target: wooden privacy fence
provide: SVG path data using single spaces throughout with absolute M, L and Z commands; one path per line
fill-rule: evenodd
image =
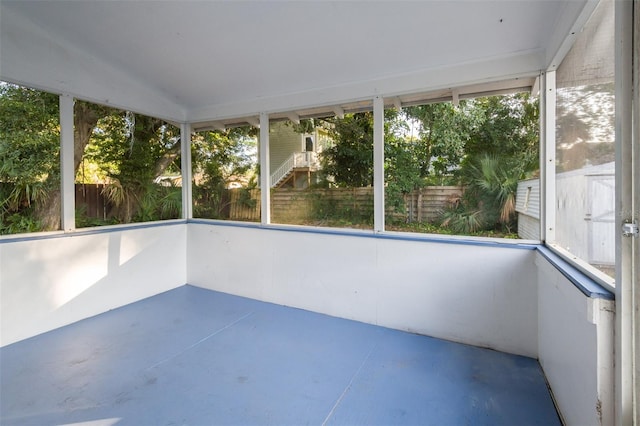
M 260 221 L 261 211 L 261 200 L 260 189 L 251 189 L 237 188 L 229 190 L 229 219 L 232 220 L 255 221 Z
M 364 217 L 373 215 L 373 187 L 364 187 L 362 188 L 344 188 L 310 189 L 302 190 L 290 188 L 276 188 L 271 190 L 271 214 L 273 223 L 299 223 L 328 216 L 342 216 L 346 218 L 355 216 Z M 386 213 L 406 222 L 432 222 L 439 219 L 441 211 L 456 202 L 461 196 L 464 189 L 460 186 L 428 186 L 405 195 L 405 212 L 395 212 L 392 208 L 388 208 Z M 239 189 L 231 190 L 229 219 L 260 221 L 260 189 L 249 190 L 252 202 L 248 202 L 247 190 Z
M 302 223 L 325 217 L 341 217 L 347 219 L 369 217 L 373 217 L 373 187 L 361 188 L 329 188 L 309 189 L 277 188 L 271 189 L 271 213 L 273 223 Z M 387 214 L 398 220 L 409 222 L 430 222 L 438 220 L 441 211 L 455 202 L 461 197 L 463 190 L 462 186 L 428 186 L 405 195 L 405 212 L 397 212 L 387 207 Z M 228 190 L 228 198 L 224 196 L 224 203 L 228 208 L 221 209 L 225 219 L 248 221 L 260 221 L 261 210 L 260 189 L 248 189 L 239 188 Z M 76 205 L 88 217 L 108 219 L 111 206 L 103 194 L 104 184 L 76 184 Z
M 82 210 L 86 217 L 95 218 L 105 220 L 109 218 L 109 214 L 112 207 L 104 195 L 103 191 L 106 185 L 102 184 L 75 184 L 75 197 L 76 209 Z
M 325 188 L 300 190 L 291 188 L 277 188 L 271 190 L 271 213 L 273 222 L 292 223 L 303 223 L 314 219 L 333 218 L 340 218 L 352 220 L 373 217 L 373 188 L 365 187 L 361 188 Z
M 429 186 L 414 191 L 405 195 L 404 199 L 405 203 L 405 217 L 407 222 L 432 222 L 438 220 L 443 209 L 458 202 L 462 195 L 463 191 L 463 187 L 459 186 Z

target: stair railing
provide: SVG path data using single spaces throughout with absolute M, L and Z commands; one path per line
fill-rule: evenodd
M 317 168 L 319 165 L 316 152 L 293 152 L 270 176 L 271 187 L 274 187 L 296 167 L 304 167 Z
M 284 177 L 292 171 L 295 165 L 295 153 L 292 153 L 281 165 L 272 173 L 270 178 L 271 186 L 272 187 L 276 186 Z

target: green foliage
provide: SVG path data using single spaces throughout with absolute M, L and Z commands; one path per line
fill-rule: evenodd
M 467 163 L 463 180 L 466 184 L 465 192 L 460 202 L 443 212 L 442 219 L 442 226 L 448 227 L 457 233 L 470 234 L 482 230 L 497 230 L 509 233 L 517 227 L 515 207 L 517 186 L 518 181 L 526 176 L 517 172 L 518 165 L 514 159 L 502 158 L 494 155 L 484 154 Z
M 5 234 L 12 234 L 32 232 L 37 232 L 42 230 L 41 223 L 33 217 L 30 210 L 3 215 L 0 225 L 0 235 Z
M 385 164 L 386 204 L 396 212 L 404 212 L 404 195 L 428 184 L 463 184 L 466 188 L 463 199 L 443 214 L 444 231 L 471 234 L 481 232 L 508 232 L 515 228 L 515 192 L 518 180 L 530 177 L 538 168 L 538 105 L 526 93 L 461 101 L 458 108 L 447 102 L 406 108 L 401 112 L 385 110 Z M 95 174 L 105 176 L 110 184 L 103 193 L 115 207 L 110 220 L 118 222 L 143 221 L 179 217 L 182 204 L 180 188 L 159 184 L 158 176 L 177 176 L 180 171 L 180 142 L 178 129 L 160 120 L 104 107 L 88 108 L 84 124 L 90 139 L 84 150 L 84 159 L 98 170 Z M 59 184 L 59 133 L 57 96 L 6 84 L 0 84 L 0 233 L 28 231 L 45 229 L 41 214 L 50 203 L 53 207 Z M 195 181 L 193 189 L 195 214 L 200 217 L 223 218 L 229 206 L 228 188 L 234 184 L 247 190 L 239 199 L 250 207 L 256 201 L 249 195 L 257 177 L 255 128 L 247 127 L 221 131 L 203 132 L 193 136 L 192 153 Z M 324 186 L 351 188 L 371 186 L 373 182 L 373 113 L 361 112 L 338 118 L 304 120 L 292 126 L 299 132 L 308 133 L 321 126 L 329 133 L 334 143 L 323 151 L 321 158 L 323 174 L 331 178 L 324 181 Z M 350 224 L 370 223 L 373 219 L 372 205 L 356 201 L 338 202 L 327 196 L 314 200 L 317 219 Z M 78 223 L 95 223 L 79 211 Z
M 455 232 L 468 235 L 483 231 L 496 230 L 509 233 L 516 227 L 515 200 L 518 180 L 531 177 L 539 167 L 538 102 L 525 93 L 486 97 L 461 102 L 457 108 L 448 103 L 410 107 L 406 115 L 421 122 L 421 141 L 423 145 L 423 155 L 430 156 L 432 163 L 428 169 L 432 174 L 425 182 L 444 181 L 462 183 L 466 188 L 463 198 L 459 203 L 443 212 L 441 225 Z
M 472 211 L 460 206 L 456 206 L 445 210 L 442 215 L 441 226 L 452 231 L 455 234 L 469 235 L 478 231 L 485 227 L 485 223 L 483 216 L 483 212 L 480 210 L 476 210 Z
M 175 218 L 179 217 L 181 208 L 181 193 L 179 189 L 170 190 L 155 181 L 166 172 L 170 175 L 179 175 L 180 171 L 179 165 L 180 137 L 178 129 L 156 118 L 111 109 L 107 114 L 99 120 L 91 138 L 91 142 L 85 150 L 85 158 L 97 164 L 101 172 L 107 176 L 110 182 L 104 193 L 115 208 L 111 213 L 119 222 L 126 223 Z
M 525 93 L 495 96 L 463 101 L 457 107 L 448 102 L 408 107 L 400 113 L 393 109 L 385 110 L 385 206 L 400 214 L 405 211 L 404 195 L 414 190 L 429 185 L 443 185 L 462 184 L 466 186 L 465 194 L 458 204 L 443 212 L 442 223 L 445 228 L 457 233 L 470 234 L 494 230 L 501 233 L 508 232 L 515 228 L 515 196 L 518 180 L 531 177 L 539 167 L 538 102 Z M 331 186 L 354 188 L 373 185 L 373 115 L 369 112 L 345 115 L 343 119 L 328 119 L 330 134 L 335 144 L 323 152 L 322 159 L 323 172 L 330 177 Z M 350 211 L 342 212 L 328 200 L 316 205 L 320 215 L 326 215 L 329 210 L 335 219 L 340 215 L 352 215 Z M 312 121 L 299 124 L 298 128 L 308 131 L 319 124 Z
M 517 227 L 515 208 L 517 181 L 531 177 L 539 168 L 538 103 L 530 98 L 528 94 L 520 93 L 514 95 L 480 98 L 473 101 L 483 116 L 482 122 L 472 134 L 466 147 L 467 154 L 463 160 L 458 174 L 467 188 L 458 212 L 470 217 L 477 211 L 481 212 L 478 216 L 478 226 L 486 230 L 499 230 L 509 233 Z
M 81 228 L 109 225 L 113 225 L 119 223 L 113 218 L 106 219 L 88 216 L 86 210 L 86 206 L 81 205 L 75 209 L 75 219 L 76 227 Z
M 421 144 L 419 140 L 405 136 L 408 128 L 405 114 L 398 114 L 395 109 L 385 111 L 385 126 L 384 145 L 385 160 L 384 164 L 386 189 L 385 196 L 386 207 L 392 207 L 397 212 L 401 213 L 405 211 L 404 195 L 424 185 L 424 179 L 425 175 L 421 172 L 423 164 L 423 157 L 421 151 Z
M 462 169 L 476 158 L 485 154 L 494 156 L 501 159 L 514 160 L 509 162 L 515 167 L 514 174 L 521 174 L 526 173 L 539 169 L 539 112 L 538 102 L 527 93 L 518 93 L 513 95 L 496 96 L 474 99 L 472 104 L 482 115 L 480 124 L 471 135 L 469 141 L 465 147 L 465 157 L 461 164 Z
M 193 189 L 194 201 L 194 216 L 198 217 L 215 219 L 224 218 L 229 205 L 228 187 L 232 184 L 238 185 L 247 190 L 257 187 L 258 170 L 255 159 L 256 148 L 255 130 L 250 127 L 241 127 L 222 131 L 208 131 L 198 133 L 192 136 L 192 159 L 196 184 Z M 251 198 L 251 193 L 241 194 L 241 202 L 243 199 L 248 207 L 254 207 L 256 201 Z
M 327 223 L 328 222 L 336 226 L 373 225 L 373 197 L 368 197 L 363 200 L 358 200 L 355 195 L 344 196 L 344 194 L 334 197 L 332 196 L 331 192 L 315 192 L 308 194 L 311 198 L 313 215 L 316 221 Z
M 323 173 L 333 178 L 336 187 L 364 187 L 373 185 L 373 114 L 369 112 L 353 114 L 347 114 L 341 119 L 335 118 L 329 131 L 331 138 L 335 141 L 335 145 L 324 150 L 321 156 L 322 169 Z
M 40 221 L 33 216 L 37 208 L 47 202 L 50 191 L 59 187 L 59 108 L 58 97 L 51 94 L 4 83 L 0 83 L 0 180 L 4 185 L 0 193 L 0 228 L 2 233 L 29 232 L 43 230 Z
M 483 116 L 481 112 L 472 101 L 461 101 L 457 108 L 448 102 L 428 104 L 405 108 L 404 113 L 408 119 L 417 121 L 420 125 L 416 152 L 419 158 L 419 173 L 421 177 L 434 176 L 445 176 L 458 169 L 461 161 L 467 152 L 466 147 L 473 134 L 481 123 Z
M 407 223 L 404 221 L 391 221 L 385 225 L 387 230 L 402 232 L 428 233 L 435 234 L 444 234 L 449 235 L 453 233 L 451 229 L 439 226 L 437 224 L 426 222 L 411 222 Z
M 247 188 L 240 188 L 239 196 L 237 201 L 241 206 L 249 208 L 255 208 L 257 204 L 257 201 L 252 195 L 251 189 Z

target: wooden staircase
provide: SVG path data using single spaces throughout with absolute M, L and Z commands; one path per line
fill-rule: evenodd
M 301 173 L 304 173 L 308 175 L 312 172 L 319 170 L 320 166 L 317 153 L 309 151 L 310 152 L 296 152 L 291 154 L 289 158 L 282 163 L 271 175 L 270 180 L 272 188 L 279 188 L 286 184 Z

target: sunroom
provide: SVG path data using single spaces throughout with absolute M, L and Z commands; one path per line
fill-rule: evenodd
M 58 203 L 52 231 L 0 235 L 0 424 L 517 424 L 638 425 L 639 223 L 638 73 L 639 1 L 577 0 L 496 2 L 492 1 L 350 2 L 7 1 L 0 1 L 0 78 L 2 85 L 38 90 L 57 97 L 55 128 L 59 135 Z M 513 203 L 518 215 L 518 238 L 412 232 L 391 226 L 388 119 L 417 106 L 443 104 L 454 113 L 480 97 L 524 93 L 536 100 L 536 173 L 520 181 Z M 171 124 L 178 173 L 155 182 L 176 189 L 179 201 L 174 217 L 100 226 L 78 222 L 78 134 L 82 132 L 77 105 L 83 103 L 124 112 L 121 121 L 131 126 L 129 153 L 133 152 L 137 113 Z M 286 175 L 286 157 L 304 159 L 300 180 L 309 187 L 314 179 L 310 163 L 333 145 L 324 139 L 335 127 L 299 130 L 289 153 L 275 130 L 282 122 L 297 130 L 313 119 L 334 123 L 361 112 L 369 116 L 371 181 L 366 189 L 349 187 L 352 206 L 363 192 L 371 210 L 363 226 L 342 226 L 337 222 L 298 222 L 302 203 L 283 208 L 275 194 L 302 194 L 300 188 L 278 190 L 273 183 Z M 254 137 L 255 183 L 244 202 L 253 212 L 236 211 L 223 218 L 201 214 L 195 153 L 204 132 L 248 128 Z M 428 216 L 425 204 L 410 202 L 410 221 Z M 338 190 L 322 187 L 314 202 L 337 196 Z M 8 165 L 10 142 L 0 139 L 0 153 Z M 334 197 L 325 210 L 341 208 Z

